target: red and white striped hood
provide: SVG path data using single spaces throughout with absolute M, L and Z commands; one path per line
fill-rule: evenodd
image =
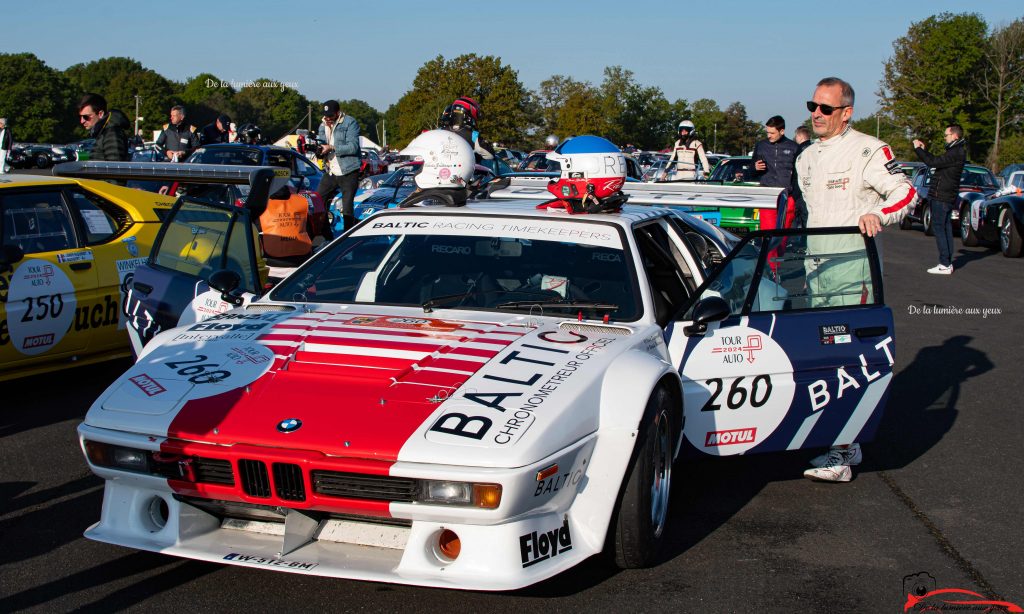
M 318 451 L 329 455 L 355 458 L 479 466 L 522 466 L 596 430 L 601 379 L 613 358 L 628 347 L 627 336 L 607 335 L 601 338 L 561 329 L 551 319 L 499 314 L 489 321 L 457 321 L 411 316 L 406 308 L 325 306 L 316 311 L 258 311 L 254 309 L 237 310 L 159 335 L 143 356 L 96 401 L 85 419 L 89 426 L 210 444 L 260 446 Z

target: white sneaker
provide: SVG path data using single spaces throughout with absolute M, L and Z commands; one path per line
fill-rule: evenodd
M 940 264 L 928 269 L 927 272 L 931 274 L 945 275 L 949 275 L 953 273 L 953 265 L 942 265 Z
M 852 477 L 852 471 L 849 465 L 834 465 L 808 469 L 803 474 L 805 477 L 814 481 L 833 482 L 849 482 Z
M 852 466 L 859 465 L 863 459 L 860 443 L 854 443 L 845 448 L 839 447 L 833 447 L 826 453 L 813 458 L 810 462 L 813 467 L 823 467 L 831 465 L 845 464 Z M 839 454 L 840 458 L 839 462 L 832 462 L 832 458 L 833 454 Z

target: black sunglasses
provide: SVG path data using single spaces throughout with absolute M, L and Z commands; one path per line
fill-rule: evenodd
M 80 114 L 80 119 L 83 120 L 88 121 L 92 119 L 95 115 L 96 114 Z
M 813 101 L 806 101 L 807 110 L 813 113 L 819 107 L 822 113 L 822 114 L 828 116 L 832 115 L 835 110 L 846 108 L 852 105 L 831 106 L 829 105 L 817 103 Z

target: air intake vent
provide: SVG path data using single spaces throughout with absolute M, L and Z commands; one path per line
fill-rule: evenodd
M 246 307 L 246 311 L 254 313 L 277 312 L 286 312 L 295 311 L 295 307 L 288 305 L 254 303 Z
M 579 323 L 577 322 L 563 322 L 558 325 L 560 330 L 568 331 L 580 334 L 588 333 L 598 335 L 616 335 L 625 336 L 632 335 L 633 331 L 629 328 L 625 327 L 609 325 Z
M 292 501 L 304 501 L 306 497 L 301 468 L 297 465 L 285 463 L 274 463 L 272 466 L 275 490 L 277 495 L 280 499 Z
M 194 457 L 193 466 L 197 483 L 204 483 L 219 484 L 233 486 L 234 482 L 232 469 L 230 461 L 198 457 Z
M 380 500 L 400 502 L 410 502 L 414 500 L 418 489 L 417 479 L 401 478 L 378 476 L 371 476 L 330 471 L 312 471 L 311 476 L 314 492 L 321 495 L 357 499 Z
M 263 462 L 254 460 L 243 459 L 238 461 L 240 479 L 242 483 L 243 491 L 247 494 L 253 497 L 269 498 L 271 494 L 270 482 L 266 466 Z

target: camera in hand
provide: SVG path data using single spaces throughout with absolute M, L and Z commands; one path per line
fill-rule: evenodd
M 308 136 L 305 140 L 304 150 L 303 154 L 321 158 L 320 147 L 327 144 L 326 142 L 314 136 Z

